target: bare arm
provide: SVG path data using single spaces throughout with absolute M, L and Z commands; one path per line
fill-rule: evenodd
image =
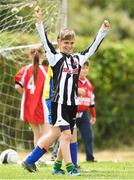
M 22 94 L 23 93 L 23 89 L 19 84 L 15 84 L 15 88 L 19 94 Z

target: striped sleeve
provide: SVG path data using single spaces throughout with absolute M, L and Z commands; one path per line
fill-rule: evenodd
M 46 52 L 46 55 L 49 62 L 50 66 L 54 66 L 57 62 L 57 58 L 55 57 L 56 53 L 55 49 L 53 45 L 48 39 L 46 32 L 44 30 L 43 24 L 42 22 L 37 24 L 36 22 L 36 28 L 39 34 L 41 41 Z
M 91 47 L 89 47 L 85 50 L 79 53 L 78 54 L 80 61 L 80 65 L 82 66 L 88 59 L 89 58 L 91 57 L 98 48 L 106 35 L 107 31 L 105 28 L 101 27 L 96 37 L 93 42 L 90 46 Z

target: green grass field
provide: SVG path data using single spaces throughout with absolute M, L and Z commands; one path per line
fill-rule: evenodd
M 19 165 L 0 165 L 0 179 L 35 179 L 39 180 L 56 179 L 84 179 L 82 180 L 91 179 L 104 179 L 111 180 L 134 179 L 134 172 L 133 174 L 134 168 L 134 161 L 120 162 L 117 163 L 108 161 L 101 161 L 103 162 L 92 163 L 82 162 L 80 163 L 81 167 L 81 168 L 79 171 L 81 172 L 81 176 L 77 177 L 71 177 L 67 175 L 63 175 L 55 176 L 51 174 L 52 165 L 48 165 L 47 167 L 38 167 L 39 171 L 40 172 L 34 173 L 30 173 L 25 170 Z

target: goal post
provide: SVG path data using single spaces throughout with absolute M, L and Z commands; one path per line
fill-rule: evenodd
M 31 1 L 25 0 L 10 0 L 1 2 L 0 3 L 0 63 L 0 130 L 0 149 L 1 151 L 7 148 L 12 148 L 18 150 L 31 150 L 33 147 L 33 134 L 30 128 L 30 126 L 19 119 L 20 113 L 20 104 L 21 96 L 15 90 L 13 82 L 13 77 L 18 70 L 25 64 L 29 63 L 27 55 L 27 49 L 32 47 L 41 46 L 40 40 L 36 31 L 35 25 L 35 21 L 33 16 L 34 12 L 34 8 L 37 2 L 38 1 L 32 0 Z M 56 38 L 57 31 L 60 30 L 59 26 L 59 22 L 62 20 L 61 9 L 62 0 L 40 0 L 39 2 L 43 12 L 43 20 L 49 36 L 54 40 L 54 36 Z

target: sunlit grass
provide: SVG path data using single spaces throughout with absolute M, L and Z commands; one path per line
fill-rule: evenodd
M 52 165 L 48 165 L 47 167 L 38 167 L 39 171 L 36 173 L 30 173 L 25 170 L 19 165 L 0 165 L 0 179 L 43 179 L 41 180 L 50 179 L 85 179 L 83 180 L 90 179 L 111 179 L 115 180 L 120 179 L 134 179 L 134 175 L 133 171 L 134 167 L 134 161 L 122 162 L 116 162 L 118 163 L 112 162 L 110 162 L 106 161 L 108 162 L 104 162 L 90 163 L 84 162 L 80 163 L 81 167 L 82 168 L 78 171 L 82 172 L 80 177 L 69 177 L 66 172 L 66 175 L 56 176 L 52 175 L 51 173 Z

